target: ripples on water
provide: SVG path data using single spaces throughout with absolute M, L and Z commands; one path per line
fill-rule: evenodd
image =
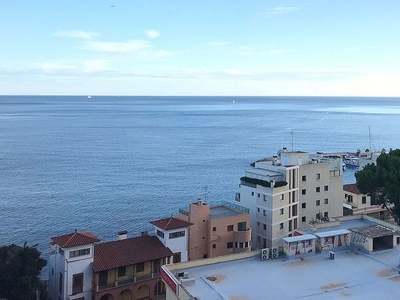
M 144 230 L 152 230 L 149 221 L 175 214 L 204 193 L 207 186 L 207 201 L 233 201 L 240 178 L 250 163 L 259 158 L 276 154 L 281 147 L 312 152 L 321 151 L 330 152 L 363 150 L 370 147 L 368 126 L 372 131 L 371 150 L 397 148 L 400 137 L 400 131 L 387 129 L 400 128 L 400 98 L 337 98 L 237 97 L 93 97 L 89 99 L 82 97 L 2 96 L 0 100 L 0 195 L 1 227 L 0 244 L 17 243 L 39 244 L 39 250 L 48 253 L 50 237 L 71 232 L 75 229 L 91 231 L 105 241 L 116 238 L 118 230 L 127 229 L 132 237 Z M 347 171 L 345 175 L 345 183 L 354 182 L 353 172 Z

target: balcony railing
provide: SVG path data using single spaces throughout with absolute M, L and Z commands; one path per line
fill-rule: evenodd
M 160 277 L 160 273 L 150 273 L 152 274 L 148 274 L 141 276 L 136 276 L 127 278 L 123 280 L 117 280 L 112 283 L 110 283 L 103 285 L 96 285 L 96 292 L 101 291 L 118 287 L 127 285 L 144 281 L 151 279 L 158 278 Z

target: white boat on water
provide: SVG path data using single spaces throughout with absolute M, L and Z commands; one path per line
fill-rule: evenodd
M 93 98 L 89 95 L 86 97 L 89 99 Z
M 359 167 L 359 162 L 357 157 L 353 157 L 347 156 L 345 157 L 343 162 L 345 163 L 347 167 Z

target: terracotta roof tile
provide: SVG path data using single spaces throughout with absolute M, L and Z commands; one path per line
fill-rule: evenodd
M 172 256 L 173 252 L 162 244 L 156 236 L 141 236 L 138 237 L 115 241 L 96 244 L 94 250 L 94 259 L 93 266 L 94 272 L 98 272 L 139 263 L 163 258 Z
M 357 187 L 357 185 L 355 184 L 345 184 L 347 185 L 343 185 L 343 190 L 356 194 L 361 194 L 361 193 Z
M 99 241 L 101 240 L 92 234 L 93 233 L 87 232 L 77 232 L 76 230 L 76 232 L 61 236 L 56 237 L 52 237 L 51 240 L 56 244 L 63 248 L 67 248 L 84 245 L 91 244 Z
M 193 225 L 193 223 L 183 220 L 172 217 L 168 217 L 170 218 L 167 218 L 150 222 L 150 223 L 159 228 L 166 230 L 170 230 L 174 229 L 187 227 Z

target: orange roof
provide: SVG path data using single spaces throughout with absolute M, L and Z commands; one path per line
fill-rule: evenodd
M 150 223 L 159 228 L 166 230 L 170 230 L 180 228 L 188 227 L 194 224 L 192 223 L 187 221 L 172 217 L 168 217 L 170 218 L 167 218 L 150 222 Z
M 99 241 L 101 240 L 92 234 L 93 233 L 87 232 L 78 232 L 76 231 L 73 233 L 61 236 L 51 238 L 54 243 L 58 245 L 62 248 L 67 248 L 84 245 L 91 244 Z
M 343 185 L 343 190 L 356 194 L 362 194 L 357 187 L 358 186 L 354 183 L 355 184 L 349 184 Z
M 131 238 L 115 241 L 96 244 L 94 250 L 94 255 L 93 268 L 94 272 L 98 272 L 139 263 L 163 258 L 172 256 L 173 252 L 162 244 L 156 236 L 141 236 L 139 237 Z

